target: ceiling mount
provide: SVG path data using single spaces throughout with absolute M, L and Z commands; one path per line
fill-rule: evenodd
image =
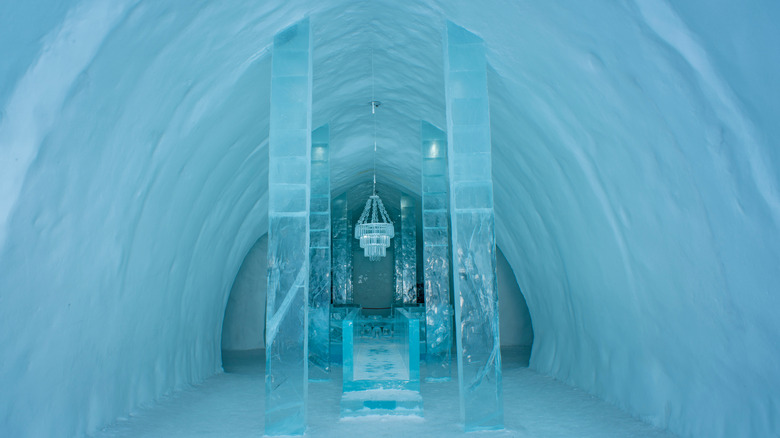
M 373 50 L 371 58 L 372 70 L 372 98 L 370 102 L 374 132 L 373 151 L 373 185 L 372 194 L 367 200 L 363 211 L 355 227 L 354 237 L 360 241 L 360 245 L 364 250 L 364 256 L 373 261 L 377 261 L 386 255 L 386 249 L 390 246 L 390 241 L 394 236 L 394 228 L 381 199 L 376 193 L 376 158 L 377 146 L 376 139 L 377 135 L 376 110 L 382 103 L 374 99 Z

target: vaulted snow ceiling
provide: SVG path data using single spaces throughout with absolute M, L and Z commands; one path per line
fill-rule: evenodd
M 527 299 L 536 334 L 530 366 L 610 401 L 641 418 L 685 436 L 771 436 L 779 434 L 780 295 L 777 286 L 780 246 L 778 58 L 780 3 L 769 0 L 733 1 L 597 0 L 588 2 L 470 1 L 186 2 L 84 0 L 68 2 L 4 2 L 0 7 L 0 401 L 0 436 L 78 435 L 89 432 L 172 389 L 204 379 L 220 369 L 220 330 L 230 286 L 248 249 L 267 231 L 267 146 L 272 35 L 305 16 L 311 17 L 314 46 L 314 126 L 331 123 L 333 194 L 351 190 L 353 199 L 364 199 L 371 168 L 371 51 L 374 58 L 375 98 L 383 102 L 378 114 L 378 177 L 382 191 L 419 193 L 419 120 L 445 127 L 441 34 L 448 19 L 483 37 L 487 46 L 497 238 Z

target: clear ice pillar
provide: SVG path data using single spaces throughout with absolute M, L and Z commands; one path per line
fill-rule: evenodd
M 349 304 L 353 302 L 352 278 L 352 236 L 350 222 L 348 216 L 348 206 L 346 193 L 334 198 L 332 204 L 333 258 L 333 304 Z
M 416 278 L 416 224 L 414 198 L 402 193 L 400 204 L 401 204 L 401 242 L 402 294 L 402 303 L 405 305 L 417 303 Z
M 310 163 L 311 157 L 311 51 L 309 20 L 305 19 L 275 35 L 273 44 L 269 146 L 269 206 L 267 315 L 266 320 L 265 435 L 303 435 L 306 427 L 306 405 L 308 386 L 308 326 Z
M 448 381 L 451 377 L 452 315 L 449 284 L 450 262 L 447 201 L 448 186 L 447 139 L 445 133 L 428 122 L 421 121 L 422 158 L 422 184 L 423 268 L 425 301 L 427 354 L 426 359 L 428 374 L 425 381 Z
M 503 428 L 503 410 L 499 332 L 498 298 L 497 291 L 489 110 L 484 43 L 478 36 L 448 21 L 444 47 L 448 149 L 453 256 L 453 276 L 459 388 L 462 421 L 467 431 Z
M 330 192 L 329 139 L 329 126 L 326 124 L 313 131 L 311 151 L 310 222 L 310 259 L 308 332 L 309 380 L 324 381 L 329 379 L 330 363 L 330 349 L 329 340 L 331 289 L 331 251 L 330 246 L 331 236 Z
M 402 306 L 404 301 L 403 274 L 402 241 L 402 235 L 400 232 L 392 241 L 394 257 L 394 298 L 393 302 L 395 306 Z M 396 219 L 395 223 L 400 225 L 401 221 L 400 214 Z

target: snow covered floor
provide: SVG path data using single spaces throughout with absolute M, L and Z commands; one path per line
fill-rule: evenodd
M 225 357 L 225 373 L 213 377 L 193 388 L 175 393 L 151 407 L 140 410 L 95 435 L 100 438 L 117 437 L 259 437 L 263 429 L 264 394 L 263 357 L 256 353 L 242 353 Z M 503 350 L 503 384 L 505 404 L 505 431 L 470 433 L 467 437 L 621 437 L 674 437 L 670 433 L 658 430 L 634 418 L 606 402 L 528 369 L 528 350 Z M 435 437 L 464 436 L 458 422 L 457 379 L 447 383 L 422 383 L 425 418 L 393 417 L 366 417 L 339 420 L 339 402 L 341 394 L 340 367 L 333 372 L 338 378 L 328 382 L 314 382 L 309 385 L 309 422 L 306 437 Z

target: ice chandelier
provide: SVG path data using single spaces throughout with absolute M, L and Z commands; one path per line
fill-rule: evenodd
M 372 97 L 371 106 L 374 129 L 374 141 L 373 190 L 355 227 L 354 236 L 360 241 L 360 245 L 364 250 L 364 255 L 371 261 L 377 261 L 381 258 L 386 256 L 386 249 L 390 246 L 390 241 L 394 236 L 394 227 L 380 197 L 376 194 L 376 109 L 381 103 L 373 99 L 374 92 L 373 52 L 372 54 Z

